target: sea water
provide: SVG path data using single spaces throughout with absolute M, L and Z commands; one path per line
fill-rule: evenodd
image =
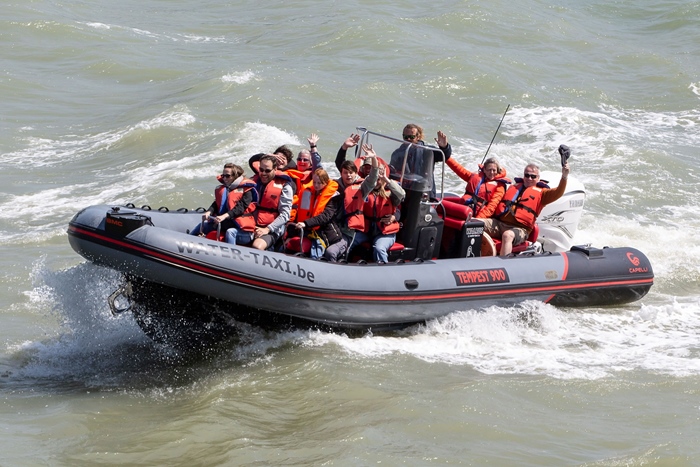
M 697 210 L 700 132 L 700 3 L 688 1 L 588 2 L 560 1 L 317 2 L 103 1 L 61 3 L 41 1 L 7 3 L 0 12 L 0 186 L 0 396 L 0 465 L 372 465 L 699 465 L 700 373 L 700 216 Z M 507 105 L 511 105 L 489 151 L 515 176 L 530 161 L 547 170 L 558 170 L 557 146 L 570 145 L 572 174 L 585 184 L 588 196 L 575 242 L 600 246 L 633 246 L 649 256 L 657 278 L 649 294 L 638 302 L 618 307 L 562 309 L 531 301 L 512 308 L 459 309 L 444 318 L 394 334 L 354 336 L 313 331 L 271 332 L 244 325 L 235 340 L 194 355 L 147 339 L 130 314 L 111 315 L 105 299 L 121 283 L 117 273 L 85 262 L 69 247 L 65 230 L 71 217 L 85 205 L 111 203 L 193 208 L 210 205 L 218 173 L 226 161 L 247 167 L 248 156 L 287 144 L 297 152 L 314 132 L 326 167 L 333 177 L 336 148 L 359 126 L 398 137 L 406 122 L 421 124 L 430 143 L 439 129 L 447 133 L 456 159 L 472 170 L 482 160 Z M 446 189 L 460 191 L 464 183 L 447 170 Z

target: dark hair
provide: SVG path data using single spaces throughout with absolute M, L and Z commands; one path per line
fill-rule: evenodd
M 424 135 L 423 134 L 423 128 L 418 125 L 413 123 L 410 123 L 405 126 L 403 131 L 416 129 L 417 133 L 417 137 L 415 141 L 413 142 L 419 142 L 417 141 L 423 140 Z
M 352 173 L 356 173 L 358 172 L 357 167 L 354 162 L 349 160 L 346 160 L 342 162 L 341 167 L 341 172 L 343 168 Z
M 284 145 L 283 145 L 279 147 L 272 153 L 275 154 L 283 154 L 288 162 L 292 160 L 293 158 L 293 152 L 288 148 Z
M 264 161 L 271 161 L 273 169 L 277 169 L 277 158 L 274 156 L 269 154 L 265 154 L 267 155 L 262 156 L 259 161 L 261 163 Z
M 233 163 L 226 163 L 223 168 L 225 169 L 229 168 L 232 169 L 232 177 L 234 180 L 244 174 L 244 172 L 243 168 Z

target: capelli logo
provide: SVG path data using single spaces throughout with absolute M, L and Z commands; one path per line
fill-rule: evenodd
M 640 259 L 630 252 L 628 252 L 627 255 L 628 260 L 636 267 L 629 268 L 629 273 L 633 274 L 638 273 L 647 273 L 649 268 L 645 267 L 640 267 Z
M 628 260 L 635 266 L 639 266 L 640 262 L 639 258 L 633 255 L 633 253 L 629 252 L 628 251 L 627 256 Z

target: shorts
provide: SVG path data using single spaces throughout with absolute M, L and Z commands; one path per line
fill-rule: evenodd
M 264 241 L 267 245 L 267 249 L 273 248 L 276 242 L 279 237 L 278 235 L 271 233 L 269 233 L 269 234 L 259 237 L 255 240 L 259 239 Z
M 512 225 L 493 218 L 489 218 L 485 219 L 481 219 L 485 224 L 484 232 L 493 238 L 500 239 L 505 231 L 510 230 L 514 232 L 514 237 L 513 246 L 518 245 L 526 241 L 529 235 L 529 231 L 525 228 Z

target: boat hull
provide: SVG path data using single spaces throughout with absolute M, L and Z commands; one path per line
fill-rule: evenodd
M 106 214 L 113 207 L 104 205 L 87 208 L 76 215 L 68 227 L 69 241 L 75 251 L 90 261 L 147 281 L 253 309 L 262 310 L 336 328 L 369 329 L 397 328 L 437 318 L 458 310 L 477 309 L 493 305 L 508 306 L 527 300 L 538 300 L 560 306 L 584 306 L 617 305 L 638 300 L 648 292 L 653 283 L 653 271 L 648 259 L 638 250 L 631 248 L 574 248 L 568 252 L 528 256 L 463 258 L 382 264 L 349 264 L 331 263 L 228 244 L 190 235 L 186 231 L 196 225 L 201 217 L 199 213 L 164 212 L 122 207 L 121 212 L 127 211 L 136 216 L 147 216 L 150 223 L 129 231 L 110 231 Z

